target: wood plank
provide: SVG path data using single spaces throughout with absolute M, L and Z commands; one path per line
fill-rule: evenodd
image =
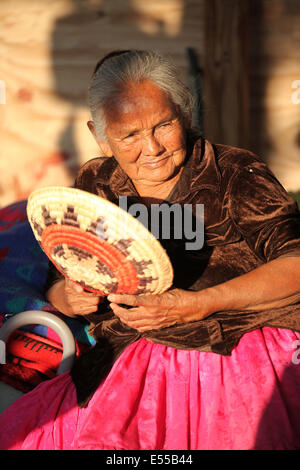
M 248 34 L 247 30 L 248 8 L 248 0 L 205 0 L 205 46 L 204 85 L 205 107 L 205 134 L 210 140 L 220 143 L 243 147 L 248 147 L 248 109 L 249 105 L 248 86 Z
M 293 83 L 300 79 L 300 3 L 296 0 L 278 0 L 274 1 L 266 0 L 252 0 L 249 17 L 250 31 L 250 79 L 251 91 L 250 114 L 250 148 L 264 159 L 286 189 L 297 192 L 300 188 L 300 103 L 295 102 L 292 98 L 296 90 L 292 88 Z

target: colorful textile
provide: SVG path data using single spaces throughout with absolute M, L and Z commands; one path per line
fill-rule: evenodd
M 0 313 L 18 313 L 22 311 L 35 309 L 40 310 L 47 304 L 43 294 L 43 289 L 46 279 L 48 264 L 47 258 L 40 248 L 34 237 L 26 216 L 26 201 L 22 201 L 0 210 Z
M 18 390 L 25 393 L 31 390 L 41 382 L 55 377 L 62 358 L 63 350 L 61 344 L 48 338 L 42 337 L 30 332 L 19 329 L 11 334 L 5 348 L 6 356 L 5 364 L 0 364 L 0 381 L 4 382 Z M 76 344 L 76 354 L 79 355 L 89 346 L 83 344 L 75 340 Z
M 62 347 L 53 341 L 22 330 L 17 330 L 11 334 L 6 346 L 6 363 L 0 365 L 0 380 L 25 393 L 31 390 L 44 380 L 54 378 L 62 357 Z
M 271 450 L 291 450 L 300 449 L 300 402 L 299 398 L 300 372 L 297 349 L 300 335 L 289 330 L 265 327 L 245 334 L 229 357 L 209 352 L 180 350 L 150 342 L 143 338 L 130 345 L 115 363 L 108 376 L 101 384 L 86 408 L 77 408 L 75 388 L 68 373 L 43 383 L 11 405 L 0 417 L 0 449 L 33 449 L 136 450 L 191 450 L 195 449 L 222 450 L 258 449 Z

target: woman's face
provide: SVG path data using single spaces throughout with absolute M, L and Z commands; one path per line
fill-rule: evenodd
M 107 141 L 99 144 L 107 156 L 114 156 L 122 168 L 132 180 L 137 188 L 153 184 L 174 181 L 178 179 L 186 154 L 186 147 L 185 126 L 179 110 L 170 100 L 165 92 L 150 81 L 144 81 L 137 84 L 128 84 L 121 93 L 111 102 L 105 113 L 107 125 L 106 131 Z

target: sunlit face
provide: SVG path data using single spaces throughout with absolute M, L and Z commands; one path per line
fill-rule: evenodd
M 107 125 L 106 129 L 107 143 L 102 143 L 101 148 L 107 156 L 114 156 L 122 168 L 132 180 L 137 188 L 158 183 L 168 182 L 168 186 L 172 186 L 179 177 L 186 154 L 186 145 L 185 128 L 182 117 L 177 107 L 171 102 L 166 93 L 153 83 L 149 81 L 144 81 L 138 84 L 128 84 L 119 96 L 111 102 L 105 113 Z

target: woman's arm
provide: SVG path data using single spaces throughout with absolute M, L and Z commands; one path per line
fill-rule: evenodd
M 260 310 L 273 308 L 277 308 L 295 303 L 300 301 L 300 257 L 283 257 L 271 261 L 243 275 L 216 286 L 210 288 L 210 292 L 214 299 L 213 305 L 216 311 L 225 310 L 234 310 L 238 309 L 245 310 Z
M 159 295 L 124 295 L 109 294 L 108 299 L 114 312 L 123 322 L 140 331 L 145 331 L 170 326 L 177 323 L 182 323 L 200 320 L 218 311 L 235 310 L 239 311 L 258 310 L 281 307 L 300 301 L 300 257 L 286 257 L 273 260 L 245 274 L 215 286 L 196 292 L 186 291 L 179 289 L 173 289 Z M 130 309 L 122 308 L 117 304 L 123 304 L 134 307 Z

